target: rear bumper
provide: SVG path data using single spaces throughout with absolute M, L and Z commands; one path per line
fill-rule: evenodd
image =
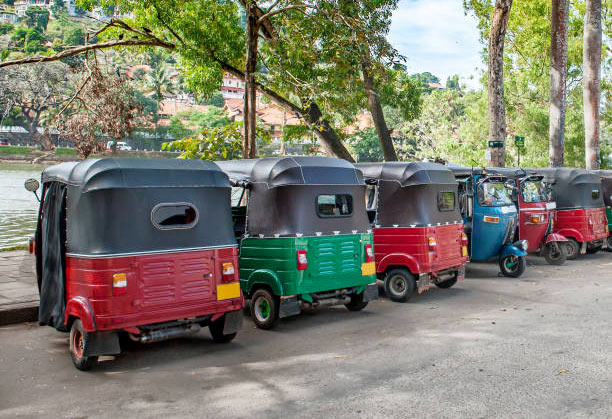
M 141 311 L 129 314 L 107 315 L 94 315 L 95 323 L 97 331 L 112 330 L 120 330 L 133 327 L 195 317 L 221 315 L 225 313 L 241 310 L 243 306 L 243 297 L 234 299 L 195 304 L 187 306 L 180 306 L 172 310 L 164 309 Z

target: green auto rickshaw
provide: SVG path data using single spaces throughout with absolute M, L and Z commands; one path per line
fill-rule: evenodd
M 218 162 L 219 167 L 228 175 L 234 187 L 232 209 L 234 228 L 240 251 L 239 262 L 240 284 L 246 298 L 250 300 L 251 315 L 258 328 L 271 329 L 278 319 L 299 314 L 302 309 L 344 304 L 351 311 L 363 310 L 368 302 L 378 297 L 372 235 L 363 197 L 366 187 L 361 172 L 348 162 L 340 159 L 321 157 L 277 157 L 271 158 Z

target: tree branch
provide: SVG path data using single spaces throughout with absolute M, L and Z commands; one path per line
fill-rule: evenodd
M 101 50 L 115 47 L 132 46 L 155 46 L 170 49 L 174 49 L 176 45 L 155 38 L 154 39 L 142 40 L 117 40 L 94 44 L 91 44 L 68 49 L 51 56 L 36 56 L 15 60 L 0 62 L 0 68 L 17 65 L 57 61 L 61 59 L 81 54 L 93 50 Z
M 314 8 L 314 6 L 306 5 L 290 5 L 286 7 L 275 11 L 270 11 L 259 17 L 258 18 L 258 24 L 262 24 L 263 22 L 271 17 L 285 12 L 292 9 L 297 9 Z

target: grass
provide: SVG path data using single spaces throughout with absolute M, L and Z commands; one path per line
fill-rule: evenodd
M 0 155 L 29 155 L 35 148 L 36 147 L 20 146 L 0 146 Z
M 21 244 L 23 245 L 18 245 L 6 248 L 0 248 L 0 252 L 14 251 L 19 250 L 28 250 L 28 244 Z

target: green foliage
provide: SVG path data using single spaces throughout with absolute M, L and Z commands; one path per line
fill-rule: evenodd
M 41 44 L 44 40 L 42 33 L 36 29 L 30 29 L 27 33 L 25 39 L 25 45 L 24 49 L 26 53 L 32 54 L 44 49 Z
M 42 32 L 46 30 L 49 22 L 49 11 L 43 8 L 36 6 L 27 9 L 25 13 L 24 22 L 28 27 L 37 29 Z
M 219 92 L 214 92 L 210 97 L 210 98 L 205 101 L 204 104 L 221 108 L 223 108 L 225 104 L 225 101 L 222 94 Z
M 84 44 L 85 38 L 85 34 L 83 28 L 79 26 L 71 26 L 65 30 L 63 40 L 65 45 L 72 46 L 80 45 Z
M 185 159 L 220 160 L 227 160 L 241 157 L 242 147 L 241 123 L 232 123 L 224 126 L 205 130 L 197 137 L 173 141 L 162 145 L 162 150 L 175 150 L 180 151 L 180 158 Z
M 9 23 L 2 23 L 4 24 L 0 24 L 0 35 L 5 35 L 9 34 L 14 31 L 14 26 Z
M 369 128 L 369 129 L 350 136 L 347 141 L 357 162 L 372 162 L 383 161 L 383 158 L 379 140 L 375 128 Z
M 22 27 L 16 27 L 11 36 L 11 40 L 16 47 L 23 48 L 25 44 L 25 39 L 30 29 Z
M 379 92 L 382 105 L 398 109 L 405 120 L 412 120 L 418 117 L 421 111 L 422 100 L 421 95 L 421 87 L 415 80 L 410 77 L 402 70 L 390 70 L 387 74 L 388 78 L 385 82 L 379 83 L 380 87 Z
M 212 106 L 205 113 L 197 110 L 191 110 L 179 113 L 171 118 L 169 131 L 174 138 L 182 138 L 192 136 L 195 132 L 199 132 L 203 130 L 209 130 L 229 125 L 231 122 L 224 109 Z

